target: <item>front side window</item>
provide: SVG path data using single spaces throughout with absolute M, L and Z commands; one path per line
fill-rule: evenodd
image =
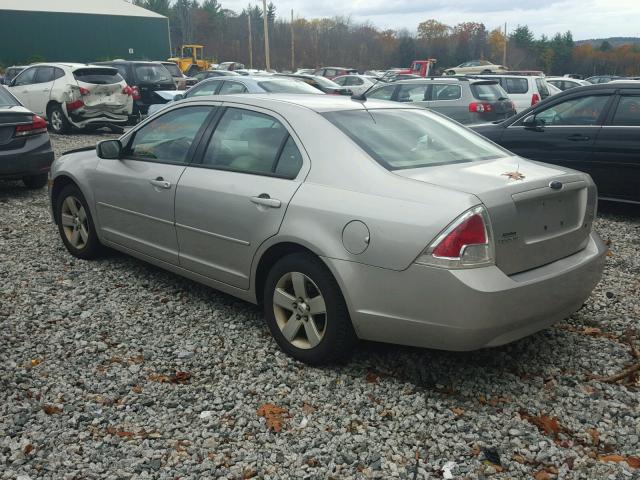
M 640 126 L 640 96 L 622 96 L 617 107 L 612 124 L 620 126 Z
M 333 81 L 337 84 L 341 86 L 344 86 L 348 84 L 348 77 L 343 76 L 341 77 L 335 78 Z
M 399 91 L 397 97 L 397 101 L 404 102 L 414 102 L 421 101 L 425 100 L 425 96 L 428 85 L 426 84 L 404 84 L 400 86 Z
M 188 153 L 197 134 L 213 107 L 203 106 L 194 106 L 173 110 L 156 118 L 136 132 L 128 148 L 127 156 L 139 159 L 179 164 L 186 164 L 188 160 Z
M 300 153 L 285 127 L 276 119 L 268 115 L 253 111 L 235 108 L 228 108 L 222 117 L 210 141 L 203 160 L 203 165 L 215 168 L 245 173 L 280 176 L 293 179 L 297 174 L 302 164 Z
M 450 100 L 455 100 L 461 98 L 461 89 L 460 85 L 433 84 L 431 92 L 431 100 L 435 101 Z
M 567 100 L 546 109 L 541 112 L 536 114 L 536 118 L 543 121 L 546 126 L 595 125 L 600 123 L 599 120 L 609 99 L 609 95 L 593 95 Z
M 375 160 L 389 170 L 407 169 L 509 157 L 510 153 L 458 124 L 422 109 L 369 109 L 368 111 L 354 110 L 330 112 L 323 114 L 326 118 L 340 129 Z
M 196 96 L 214 95 L 222 82 L 221 80 L 216 80 L 212 81 L 208 81 L 204 83 L 198 85 L 190 89 L 185 95 L 187 98 L 198 97 Z
M 14 85 L 19 86 L 29 85 L 35 83 L 35 79 L 36 73 L 37 68 L 34 67 L 26 69 L 19 75 L 16 77 Z
M 245 85 L 240 83 L 236 82 L 225 81 L 222 86 L 220 90 L 219 94 L 223 95 L 226 94 L 232 94 L 245 93 L 248 91 Z
M 396 87 L 395 85 L 390 85 L 383 87 L 379 88 L 367 94 L 367 97 L 376 99 L 385 100 L 391 100 L 393 94 Z

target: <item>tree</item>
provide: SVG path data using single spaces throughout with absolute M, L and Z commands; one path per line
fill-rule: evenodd
M 420 23 L 417 28 L 418 38 L 429 40 L 440 39 L 445 37 L 449 34 L 450 27 L 445 24 L 438 21 L 434 19 L 430 19 Z
M 506 37 L 500 28 L 496 28 L 489 33 L 488 38 L 489 55 L 491 59 L 494 63 L 498 64 L 502 63 L 503 54 L 506 42 Z
M 599 48 L 600 51 L 602 52 L 606 52 L 612 50 L 613 47 L 612 46 L 610 42 L 606 40 L 604 40 L 601 44 Z
M 141 7 L 155 12 L 165 16 L 169 18 L 170 10 L 170 0 L 134 0 L 134 4 Z

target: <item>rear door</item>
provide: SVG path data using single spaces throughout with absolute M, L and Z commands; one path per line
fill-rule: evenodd
M 543 128 L 527 128 L 522 125 L 524 118 L 505 129 L 500 143 L 506 148 L 523 157 L 589 172 L 589 166 L 595 142 L 607 113 L 613 92 L 595 92 L 581 95 L 575 95 L 533 111 L 536 119 L 546 122 Z
M 178 247 L 174 223 L 174 203 L 177 184 L 191 158 L 214 106 L 191 105 L 171 110 L 154 118 L 132 134 L 127 140 L 123 157 L 119 160 L 100 160 L 94 186 L 97 216 L 103 238 L 122 246 L 174 265 L 178 265 Z
M 425 105 L 432 109 L 449 117 L 461 123 L 469 123 L 469 112 L 466 104 L 463 109 L 462 94 L 462 87 L 457 83 L 448 82 L 446 83 L 435 83 L 430 85 L 426 93 L 426 100 Z
M 300 185 L 309 164 L 302 156 L 299 141 L 283 120 L 270 111 L 248 106 L 225 108 L 212 135 L 206 134 L 198 153 L 199 164 L 190 165 L 181 177 L 176 194 L 176 226 L 180 252 L 180 266 L 221 282 L 245 289 L 249 288 L 251 263 L 256 250 L 265 240 L 278 232 L 289 202 Z
M 640 91 L 630 89 L 621 91 L 615 100 L 612 110 L 595 143 L 594 154 L 589 166 L 589 172 L 598 186 L 600 196 L 627 200 L 640 201 Z

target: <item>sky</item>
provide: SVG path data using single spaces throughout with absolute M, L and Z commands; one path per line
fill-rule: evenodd
M 315 0 L 272 0 L 276 6 L 278 16 L 290 16 L 290 11 L 294 8 L 294 15 L 309 18 L 340 16 L 349 16 L 356 22 L 368 21 L 381 28 L 404 29 L 415 31 L 419 22 L 430 18 L 434 18 L 450 26 L 465 21 L 483 22 L 489 30 L 507 22 L 508 30 L 520 24 L 527 24 L 538 37 L 543 34 L 550 36 L 558 32 L 572 31 L 575 40 L 621 36 L 640 37 L 640 0 Z M 248 0 L 220 0 L 223 7 L 240 12 L 248 4 Z M 262 4 L 261 0 L 252 0 L 252 4 Z

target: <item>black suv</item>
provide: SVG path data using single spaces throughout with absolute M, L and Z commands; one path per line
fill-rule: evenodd
M 598 188 L 600 199 L 640 203 L 640 83 L 629 81 L 578 87 L 554 95 L 515 116 L 496 124 L 478 125 L 471 128 L 520 156 L 534 160 L 559 165 L 586 172 L 592 176 Z
M 154 93 L 155 91 L 170 90 L 177 90 L 172 76 L 165 66 L 158 62 L 117 60 L 104 62 L 95 62 L 92 64 L 109 66 L 116 68 L 132 90 L 134 102 L 133 113 L 134 120 L 139 120 L 142 116 L 147 114 L 150 105 L 167 103 L 168 100 Z

